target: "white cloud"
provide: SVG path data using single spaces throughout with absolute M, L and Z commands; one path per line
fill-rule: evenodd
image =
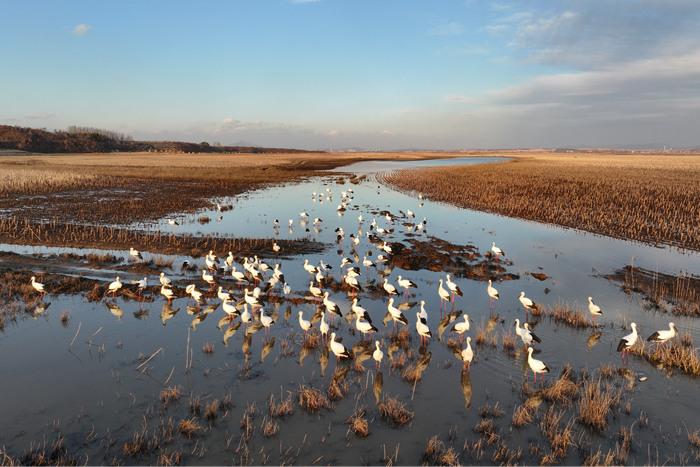
M 80 23 L 75 26 L 72 30 L 72 34 L 76 36 L 84 36 L 86 35 L 92 30 L 93 26 L 88 24 Z
M 463 34 L 464 28 L 462 24 L 456 21 L 452 21 L 447 23 L 435 26 L 429 30 L 429 35 L 436 36 L 455 36 Z
M 318 3 L 322 0 L 290 0 L 290 3 L 295 4 L 305 4 Z

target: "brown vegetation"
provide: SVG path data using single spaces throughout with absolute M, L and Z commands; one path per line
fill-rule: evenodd
M 596 381 L 586 381 L 583 386 L 579 402 L 578 419 L 580 422 L 597 430 L 603 430 L 607 425 L 607 418 L 613 407 L 619 403 L 621 396 L 621 391 L 608 384 L 603 384 L 600 379 Z
M 310 412 L 316 412 L 322 409 L 329 409 L 331 406 L 329 399 L 319 390 L 309 386 L 301 385 L 298 394 L 298 402 L 300 406 Z
M 68 223 L 37 223 L 29 220 L 13 217 L 0 219 L 0 242 L 15 244 L 74 247 L 79 248 L 127 249 L 131 246 L 138 246 L 139 249 L 153 253 L 170 254 L 186 254 L 192 256 L 199 256 L 210 250 L 219 251 L 232 251 L 237 255 L 272 254 L 273 239 L 250 239 L 206 236 L 176 235 L 171 233 L 149 232 L 109 226 L 93 225 L 84 225 Z M 276 240 L 287 254 L 317 252 L 322 250 L 323 245 L 317 242 L 305 240 Z
M 444 167 L 394 172 L 385 176 L 385 181 L 404 190 L 421 192 L 436 200 L 452 203 L 463 207 L 575 228 L 619 238 L 626 238 L 645 242 L 669 244 L 694 249 L 700 249 L 700 225 L 696 221 L 700 216 L 700 158 L 693 156 L 667 155 L 575 155 L 535 154 L 529 153 L 526 157 L 506 163 L 456 167 Z
M 369 434 L 369 425 L 368 421 L 366 417 L 366 412 L 365 408 L 357 408 L 354 412 L 345 422 L 349 425 L 349 429 L 356 435 L 361 438 L 366 438 Z
M 178 427 L 179 432 L 188 438 L 191 438 L 204 428 L 200 425 L 196 418 L 192 417 L 193 418 L 183 419 L 179 422 Z
M 180 399 L 182 395 L 180 388 L 176 386 L 170 387 L 161 390 L 160 395 L 160 399 L 162 403 L 166 406 L 173 402 L 174 402 Z
M 700 358 L 698 355 L 697 349 L 692 346 L 692 341 L 691 343 L 676 340 L 660 345 L 651 344 L 644 346 L 637 346 L 631 349 L 632 353 L 642 357 L 654 365 L 662 365 L 668 368 L 675 368 L 688 375 L 695 376 L 700 376 Z
M 389 397 L 382 400 L 377 406 L 382 417 L 390 421 L 397 426 L 401 426 L 410 423 L 414 417 L 414 413 L 405 407 L 405 405 L 395 397 Z

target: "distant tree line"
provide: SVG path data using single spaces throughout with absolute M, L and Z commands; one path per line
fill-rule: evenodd
M 122 142 L 130 142 L 134 141 L 132 136 L 124 133 L 108 130 L 93 127 L 79 126 L 74 125 L 67 127 L 66 132 L 75 135 L 85 135 L 96 134 L 115 141 Z
M 6 125 L 0 125 L 0 150 L 17 150 L 31 152 L 45 153 L 134 152 L 138 151 L 180 153 L 261 153 L 306 152 L 310 151 L 282 148 L 271 148 L 248 146 L 225 146 L 216 141 L 211 145 L 205 141 L 197 143 L 174 141 L 136 141 L 128 134 L 86 126 L 70 126 L 66 130 L 48 131 L 49 130 Z

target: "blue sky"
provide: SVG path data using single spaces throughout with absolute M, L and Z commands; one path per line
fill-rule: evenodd
M 184 2 L 176 1 L 7 1 L 0 13 L 0 87 L 0 123 L 51 128 L 82 125 L 120 130 L 145 139 L 170 139 L 315 148 L 363 147 L 372 149 L 640 145 L 649 144 L 700 145 L 696 132 L 700 121 L 700 5 L 697 0 L 547 0 L 493 1 L 465 0 L 424 1 L 276 0 Z

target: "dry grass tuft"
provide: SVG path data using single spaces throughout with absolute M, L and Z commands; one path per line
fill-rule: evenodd
M 508 355 L 513 356 L 515 355 L 516 345 L 516 339 L 514 334 L 509 332 L 504 334 L 502 340 L 502 348 Z
M 540 430 L 549 441 L 551 450 L 551 457 L 556 460 L 565 459 L 569 448 L 573 442 L 573 436 L 572 432 L 573 420 L 563 426 L 560 423 L 564 413 L 563 411 L 557 411 L 554 406 L 551 406 L 543 417 L 540 426 Z
M 306 335 L 302 344 L 303 348 L 311 350 L 312 349 L 317 349 L 320 343 L 320 334 L 310 332 L 306 334 Z
M 126 456 L 133 457 L 146 452 L 148 444 L 144 432 L 135 432 L 131 440 L 126 442 L 122 446 L 122 453 Z
M 180 399 L 182 395 L 180 388 L 177 386 L 169 387 L 160 391 L 160 399 L 162 403 L 166 406 L 173 402 L 174 402 Z
M 414 416 L 414 412 L 410 411 L 404 404 L 395 397 L 389 397 L 384 399 L 379 403 L 378 408 L 381 416 L 398 426 L 402 426 L 411 422 Z
M 267 419 L 263 423 L 262 428 L 262 432 L 264 437 L 269 438 L 275 436 L 279 431 L 279 424 L 273 420 Z
M 316 412 L 322 409 L 330 409 L 331 405 L 329 399 L 319 390 L 309 386 L 301 385 L 298 392 L 298 402 L 300 406 L 309 412 Z
M 691 445 L 696 448 L 700 448 L 700 430 L 696 430 L 693 432 L 688 434 L 688 440 Z
M 254 402 L 248 404 L 242 415 L 240 422 L 240 427 L 242 431 L 242 440 L 246 442 L 251 438 L 253 434 L 254 426 L 253 418 L 256 412 L 256 406 Z
M 496 418 L 503 416 L 504 412 L 500 407 L 498 401 L 492 406 L 487 403 L 480 407 L 479 412 L 479 416 L 483 418 L 489 418 L 487 417 Z
M 583 461 L 583 465 L 592 467 L 603 466 L 607 467 L 617 465 L 615 461 L 615 455 L 613 451 L 609 450 L 607 453 L 603 454 L 599 448 L 595 453 L 591 452 Z
M 275 402 L 274 395 L 270 395 L 268 403 L 268 413 L 270 417 L 284 417 L 292 414 L 294 409 L 293 408 L 292 396 L 289 392 L 286 399 L 280 401 L 279 403 Z
M 494 464 L 510 466 L 519 464 L 522 457 L 522 452 L 521 448 L 511 449 L 502 441 L 495 450 L 491 460 L 495 463 Z
M 529 397 L 523 404 L 515 407 L 511 422 L 514 427 L 518 428 L 530 423 L 534 420 L 535 413 L 541 402 L 541 400 L 537 397 Z
M 359 408 L 345 421 L 349 425 L 349 429 L 357 436 L 361 438 L 366 438 L 369 434 L 369 425 L 368 421 L 366 417 L 366 412 L 365 408 Z
M 599 378 L 597 381 L 586 381 L 582 389 L 581 397 L 579 402 L 578 419 L 580 422 L 597 430 L 603 430 L 607 425 L 607 417 L 613 407 L 619 403 L 621 396 L 621 391 L 608 384 L 603 384 Z
M 560 377 L 544 389 L 540 391 L 540 395 L 546 400 L 550 402 L 570 402 L 577 396 L 579 388 L 573 379 L 571 367 L 565 367 L 562 371 Z
M 178 423 L 178 430 L 184 437 L 191 438 L 203 429 L 202 425 L 200 425 L 196 418 L 192 417 L 193 418 L 183 419 Z
M 163 466 L 173 466 L 180 465 L 182 461 L 182 453 L 178 451 L 169 452 L 165 451 L 160 451 L 157 464 Z
M 543 312 L 544 314 L 549 316 L 554 319 L 555 322 L 567 325 L 567 326 L 575 328 L 587 328 L 592 326 L 591 321 L 583 310 L 574 308 L 566 304 L 557 304 L 552 307 L 546 307 Z
M 688 345 L 681 342 L 675 341 L 661 345 L 657 345 L 653 344 L 642 347 L 634 347 L 631 352 L 642 357 L 654 365 L 662 365 L 668 368 L 676 368 L 688 375 L 695 376 L 700 376 L 700 359 L 696 349 L 692 346 L 692 342 Z
M 459 460 L 459 456 L 455 450 L 451 447 L 447 448 L 443 442 L 436 436 L 429 439 L 423 454 L 423 462 L 429 465 L 454 466 L 460 465 Z
M 216 419 L 220 408 L 220 404 L 219 400 L 215 399 L 206 405 L 204 414 L 206 419 L 212 421 Z

